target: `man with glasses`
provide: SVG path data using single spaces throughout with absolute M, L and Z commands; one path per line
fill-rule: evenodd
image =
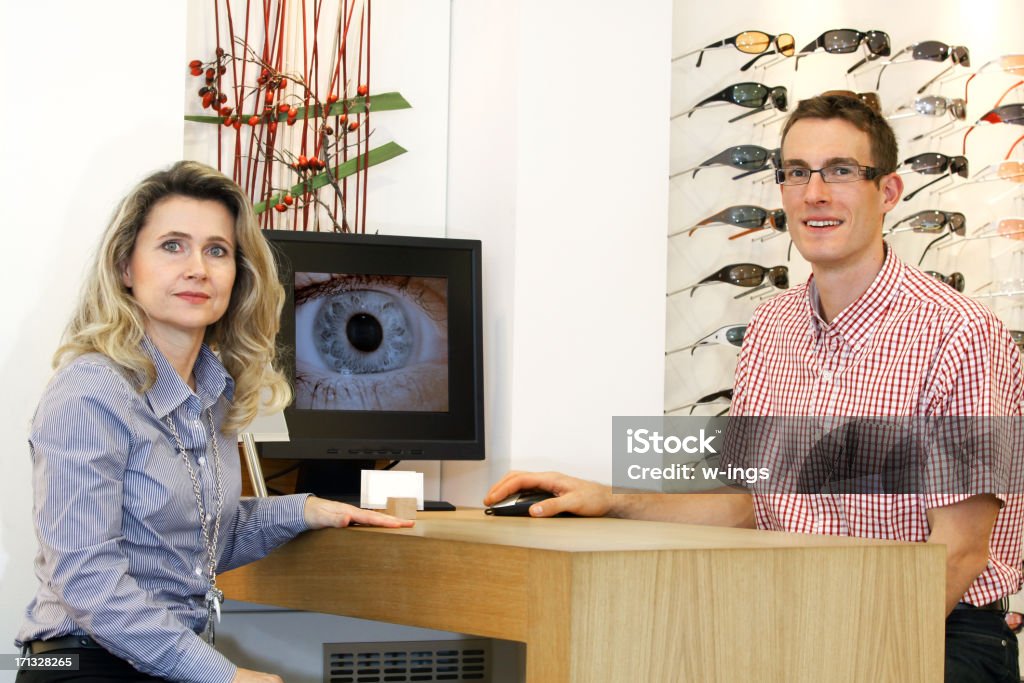
M 1007 416 L 1018 426 L 1024 407 L 1024 368 L 1011 336 L 989 310 L 928 275 L 901 262 L 883 242 L 883 218 L 899 201 L 904 187 L 898 173 L 896 136 L 881 115 L 858 99 L 840 94 L 827 94 L 801 102 L 783 129 L 781 166 L 776 172 L 792 240 L 812 268 L 812 278 L 761 305 L 748 325 L 734 383 L 732 416 L 852 416 L 925 418 Z M 607 487 L 556 473 L 510 473 L 494 485 L 483 502 L 491 504 L 522 488 L 540 488 L 557 494 L 529 510 L 534 517 L 568 513 L 938 543 L 947 547 L 947 614 L 946 681 L 1017 681 L 1017 642 L 1003 621 L 1005 597 L 1019 590 L 1024 501 L 1019 495 L 933 491 L 895 495 L 871 493 L 719 494 L 615 494 Z M 1023 447 L 1019 426 L 1013 433 L 1011 457 L 1018 457 Z

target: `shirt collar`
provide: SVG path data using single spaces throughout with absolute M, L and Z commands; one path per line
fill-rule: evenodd
M 155 414 L 161 419 L 191 400 L 197 403 L 197 412 L 213 406 L 223 395 L 229 400 L 233 399 L 234 382 L 218 358 L 206 344 L 201 345 L 193 370 L 196 382 L 196 392 L 192 391 L 151 340 L 146 336 L 143 343 L 143 347 L 153 360 L 156 372 L 156 379 L 152 387 L 146 392 L 146 396 Z
M 832 322 L 828 323 L 820 317 L 820 299 L 812 276 L 809 283 L 807 301 L 812 325 L 818 333 L 832 332 L 854 348 L 858 347 L 869 338 L 889 307 L 890 303 L 897 295 L 904 276 L 905 266 L 895 255 L 889 246 L 885 243 L 885 258 L 881 269 L 872 283 L 862 295 L 840 312 Z

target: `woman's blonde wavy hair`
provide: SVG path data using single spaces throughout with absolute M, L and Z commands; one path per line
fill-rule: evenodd
M 132 252 L 139 232 L 152 208 L 165 198 L 175 196 L 217 201 L 227 207 L 235 218 L 236 274 L 228 307 L 223 317 L 207 328 L 204 340 L 218 355 L 235 382 L 234 400 L 222 429 L 229 434 L 240 430 L 257 415 L 262 393 L 267 390 L 266 410 L 280 410 L 291 401 L 291 388 L 277 366 L 276 337 L 285 296 L 270 247 L 261 233 L 249 199 L 235 183 L 215 169 L 194 161 L 181 161 L 142 180 L 122 201 L 104 235 L 78 304 L 52 362 L 56 368 L 85 353 L 100 352 L 124 368 L 140 392 L 148 390 L 157 379 L 154 364 L 143 348 L 145 315 L 121 279 Z

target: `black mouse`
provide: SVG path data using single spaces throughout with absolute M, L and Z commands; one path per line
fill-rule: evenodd
M 489 515 L 504 516 L 528 516 L 530 507 L 539 502 L 555 497 L 553 493 L 543 490 L 527 489 L 518 491 L 489 507 L 484 512 Z

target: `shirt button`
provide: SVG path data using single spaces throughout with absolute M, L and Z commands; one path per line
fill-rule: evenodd
M 202 576 L 202 568 L 198 566 L 194 568 L 194 573 L 198 576 Z
M 198 419 L 196 419 L 192 421 L 193 426 L 197 428 L 201 428 L 202 424 L 202 422 Z
M 209 513 L 207 513 L 205 517 L 207 522 L 211 521 L 212 519 L 212 515 Z
M 206 462 L 206 458 L 202 456 L 200 457 L 199 457 L 197 461 L 200 466 L 205 466 Z

